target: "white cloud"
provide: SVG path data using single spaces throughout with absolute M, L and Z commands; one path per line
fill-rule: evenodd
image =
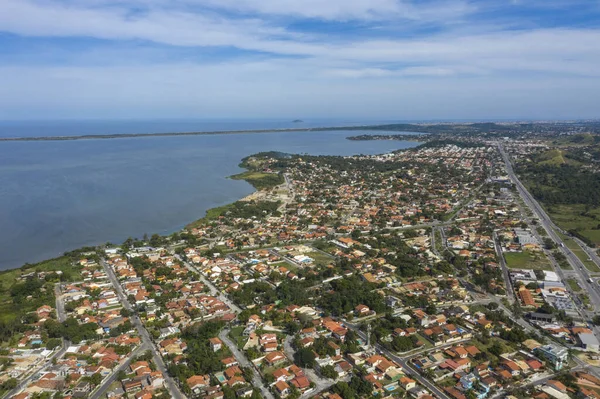
M 587 113 L 591 105 L 582 104 L 576 93 L 598 100 L 599 77 L 600 49 L 600 29 L 569 29 L 495 30 L 492 26 L 477 33 L 467 30 L 442 29 L 440 33 L 399 38 L 384 27 L 375 40 L 352 34 L 332 37 L 314 30 L 309 34 L 296 32 L 285 26 L 288 17 L 334 20 L 356 19 L 369 20 L 442 20 L 445 14 L 460 18 L 472 10 L 470 3 L 445 1 L 416 7 L 417 2 L 345 0 L 318 1 L 264 0 L 137 0 L 143 11 L 133 13 L 130 0 L 73 0 L 59 3 L 54 0 L 1 0 L 0 5 L 0 30 L 24 36 L 47 37 L 90 37 L 109 40 L 107 47 L 72 54 L 63 67 L 14 67 L 0 61 L 0 117 L 11 117 L 20 109 L 36 109 L 41 112 L 58 114 L 75 110 L 79 113 L 126 112 L 181 116 L 224 116 L 232 110 L 244 110 L 246 115 L 287 113 L 292 115 L 294 106 L 317 115 L 353 110 L 391 116 L 397 106 L 426 118 L 426 107 L 431 106 L 443 112 L 456 111 L 459 105 L 477 110 L 478 114 L 499 117 L 501 112 L 518 111 L 527 106 L 534 110 L 544 104 L 558 113 L 567 98 Z M 135 45 L 137 41 L 161 44 L 184 52 L 209 47 L 249 50 L 253 57 L 238 57 L 224 60 L 209 59 L 194 63 L 157 56 L 161 48 L 138 49 Z M 497 113 L 490 106 L 508 100 Z M 111 48 L 110 43 L 120 42 L 124 48 Z M 234 17 L 218 10 L 237 11 Z M 432 8 L 432 4 L 440 5 L 439 12 Z M 298 55 L 292 59 L 280 56 Z M 378 101 L 386 103 L 378 108 Z M 446 117 L 438 114 L 429 117 Z

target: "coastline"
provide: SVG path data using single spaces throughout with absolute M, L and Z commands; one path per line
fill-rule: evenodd
M 253 169 L 252 166 L 244 163 L 245 159 L 257 154 L 256 152 L 252 152 L 239 160 L 240 172 L 225 177 L 226 179 L 239 180 L 244 180 L 253 188 L 252 192 L 236 198 L 230 198 L 228 202 L 206 209 L 203 214 L 192 216 L 188 221 L 178 224 L 159 233 L 162 237 L 167 237 L 173 234 L 180 233 L 203 220 L 209 219 L 218 213 L 220 213 L 240 202 L 247 202 L 259 200 L 274 201 L 273 198 L 265 198 L 260 193 L 265 191 L 255 185 L 255 179 L 248 178 L 247 174 L 262 173 Z M 86 243 L 81 246 L 76 246 L 68 247 L 62 252 L 55 252 L 39 258 L 30 260 L 25 260 L 22 264 L 14 265 L 1 269 L 0 273 L 11 271 L 28 269 L 33 266 L 42 264 L 50 260 L 62 258 L 65 253 L 76 251 L 83 247 L 95 247 L 100 246 L 106 243 L 105 239 L 97 240 L 99 241 Z M 110 242 L 120 245 L 122 240 L 117 239 L 114 241 L 109 238 Z M 270 187 L 283 184 L 283 179 L 277 184 Z M 136 237 L 135 233 L 131 233 L 131 236 Z

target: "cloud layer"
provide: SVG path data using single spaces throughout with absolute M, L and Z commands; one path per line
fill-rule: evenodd
M 416 1 L 386 0 L 217 0 L 2 0 L 0 8 L 0 47 L 7 49 L 0 56 L 0 118 L 97 117 L 202 117 L 355 116 L 363 118 L 431 119 L 448 118 L 598 117 L 593 106 L 599 99 L 600 30 L 595 21 L 600 21 L 598 2 L 552 1 L 522 3 L 446 0 Z

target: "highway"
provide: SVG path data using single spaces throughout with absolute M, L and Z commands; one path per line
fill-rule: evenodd
M 157 366 L 157 369 L 162 373 L 165 380 L 165 384 L 172 398 L 181 399 L 186 397 L 182 394 L 173 378 L 168 373 L 167 368 L 156 346 L 138 317 L 135 313 L 133 308 L 123 291 L 123 289 L 111 267 L 106 263 L 104 259 L 101 259 L 101 263 L 111 283 L 115 289 L 122 305 L 133 314 L 130 319 L 137 330 L 143 342 L 152 352 L 154 361 Z
M 569 249 L 565 245 L 559 235 L 555 232 L 553 223 L 544 210 L 528 191 L 515 174 L 510 159 L 501 144 L 498 144 L 498 148 L 502 156 L 506 166 L 506 171 L 509 177 L 515 185 L 524 202 L 532 211 L 537 217 L 541 225 L 545 229 L 552 240 L 558 244 L 558 250 L 562 252 L 573 269 L 580 277 L 580 282 L 589 296 L 590 301 L 595 311 L 600 310 L 600 294 L 598 285 L 593 283 L 589 283 L 590 275 L 585 266 L 577 256 Z

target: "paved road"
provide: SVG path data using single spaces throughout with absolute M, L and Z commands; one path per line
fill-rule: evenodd
M 261 391 L 263 398 L 268 399 L 274 399 L 273 395 L 268 389 L 265 385 L 255 367 L 237 347 L 237 345 L 228 337 L 230 330 L 228 329 L 224 329 L 219 333 L 219 338 L 225 343 L 241 366 L 251 368 L 253 373 L 253 386 L 257 388 Z
M 558 244 L 558 249 L 564 254 L 574 271 L 579 274 L 584 289 L 588 292 L 591 304 L 595 310 L 600 310 L 600 295 L 597 284 L 589 283 L 590 275 L 585 266 L 573 252 L 565 246 L 559 235 L 555 232 L 553 223 L 544 210 L 528 191 L 518 178 L 513 170 L 511 162 L 507 154 L 500 143 L 498 148 L 505 162 L 507 174 L 513 182 L 526 205 L 532 210 L 539 220 L 541 225 L 545 229 L 552 240 Z
M 113 370 L 111 374 L 106 378 L 103 381 L 91 394 L 88 399 L 98 399 L 102 397 L 106 392 L 112 383 L 116 381 L 119 372 L 126 369 L 130 365 L 133 360 L 144 352 L 150 349 L 144 342 L 142 345 L 137 348 L 131 353 L 130 357 L 125 360 L 120 366 Z
M 165 384 L 172 398 L 181 399 L 186 397 L 180 390 L 174 379 L 168 374 L 166 366 L 157 348 L 137 315 L 133 314 L 131 318 L 130 317 L 132 323 L 136 328 L 143 342 L 152 352 L 154 361 L 157 366 L 157 369 L 162 373 L 165 380 Z M 123 289 L 111 267 L 101 258 L 101 263 L 111 282 L 116 291 L 119 298 L 123 306 L 134 314 L 134 310 L 123 291 Z
M 51 356 L 43 363 L 33 371 L 24 379 L 20 381 L 16 387 L 4 395 L 5 398 L 10 398 L 18 393 L 27 386 L 35 379 L 37 379 L 38 374 L 43 370 L 51 365 L 53 360 L 60 358 L 64 355 L 70 343 L 63 339 L 61 343 L 61 348 Z M 59 283 L 56 283 L 54 289 L 58 322 L 63 322 L 66 318 L 66 314 L 64 308 L 64 303 L 62 300 L 61 292 Z
M 379 344 L 375 344 L 374 346 L 377 351 L 384 354 L 389 358 L 397 363 L 403 368 L 405 373 L 417 381 L 435 395 L 438 399 L 450 399 L 448 395 L 441 390 L 434 384 L 420 374 L 417 370 L 412 367 L 408 361 L 394 354 Z M 361 331 L 359 327 L 353 324 L 346 322 L 343 323 L 353 330 L 366 342 L 367 338 L 365 333 Z
M 305 374 L 309 379 L 311 381 L 315 383 L 315 389 L 305 393 L 300 398 L 306 398 L 311 397 L 319 393 L 327 390 L 337 382 L 336 380 L 327 379 L 320 376 L 311 368 L 302 368 Z M 293 362 L 295 352 L 291 344 L 293 337 L 288 335 L 284 341 L 284 351 L 287 357 Z M 337 379 L 340 380 L 346 381 L 348 379 Z
M 209 289 L 211 295 L 217 298 L 229 306 L 233 310 L 237 313 L 240 313 L 242 310 L 232 301 L 225 295 L 211 282 L 194 266 L 188 262 L 184 261 L 178 254 L 174 256 L 181 261 L 184 265 L 189 270 L 195 273 L 199 274 L 201 280 Z
M 60 286 L 60 283 L 56 283 L 54 289 L 55 293 L 56 303 L 57 317 L 59 322 L 62 322 L 66 320 L 66 314 L 65 310 L 64 303 Z
M 503 272 L 503 276 L 505 281 L 505 285 L 507 293 L 507 298 L 510 304 L 515 303 L 515 294 L 510 278 L 509 271 L 504 258 L 502 250 L 497 237 L 496 232 L 493 232 L 493 238 L 495 247 L 500 263 Z

